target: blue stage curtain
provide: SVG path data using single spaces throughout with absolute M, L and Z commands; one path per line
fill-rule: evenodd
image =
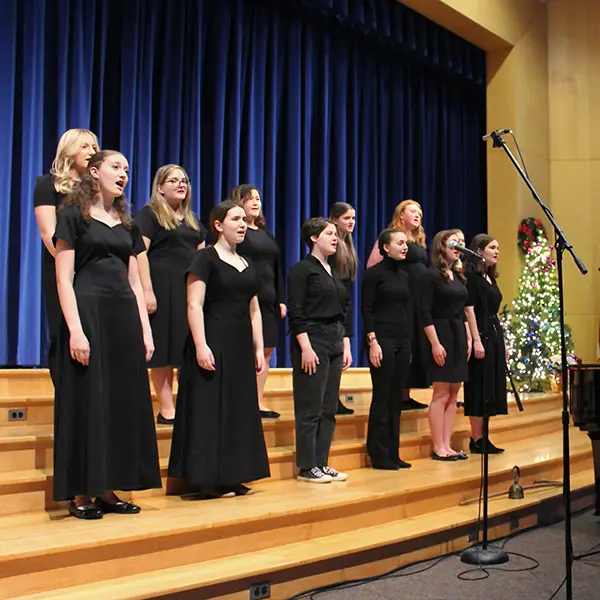
M 89 128 L 98 134 L 103 148 L 120 149 L 131 162 L 131 181 L 127 192 L 136 211 L 147 202 L 153 173 L 160 164 L 181 163 L 192 176 L 194 207 L 205 220 L 212 206 L 240 182 L 252 182 L 261 189 L 267 221 L 280 243 L 286 268 L 306 254 L 299 237 L 300 224 L 309 216 L 326 215 L 332 202 L 348 201 L 357 209 L 356 245 L 362 268 L 379 230 L 389 222 L 396 203 L 410 196 L 423 204 L 427 234 L 449 226 L 463 227 L 467 236 L 486 230 L 485 150 L 480 138 L 485 124 L 485 53 L 393 0 L 152 0 L 4 0 L 0 32 L 0 196 L 0 365 L 43 365 L 46 339 L 41 290 L 41 247 L 31 202 L 36 176 L 49 170 L 59 136 L 69 127 Z M 287 343 L 282 332 L 277 364 L 288 364 Z M 357 309 L 354 354 L 358 360 L 361 328 Z M 354 298 L 358 308 L 360 276 Z

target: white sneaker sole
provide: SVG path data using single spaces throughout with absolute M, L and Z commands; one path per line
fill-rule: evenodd
M 344 473 L 344 474 L 341 473 L 337 475 L 339 476 L 331 477 L 330 475 L 332 482 L 342 482 L 347 480 L 348 479 L 348 475 Z
M 322 484 L 331 483 L 334 479 L 329 476 L 325 476 L 321 478 L 317 479 L 315 479 L 303 476 L 298 475 L 296 480 L 309 483 L 318 484 Z

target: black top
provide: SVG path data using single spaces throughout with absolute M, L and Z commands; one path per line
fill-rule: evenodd
M 288 281 L 288 316 L 291 334 L 295 336 L 308 330 L 307 324 L 311 321 L 336 322 L 344 323 L 347 338 L 348 326 L 346 322 L 349 300 L 344 283 L 333 268 L 331 277 L 321 263 L 313 255 L 308 255 L 305 259 L 297 263 L 290 269 Z
M 92 217 L 88 222 L 84 221 L 78 207 L 71 205 L 62 209 L 59 213 L 54 240 L 62 239 L 75 250 L 75 270 L 74 287 L 76 292 L 81 291 L 87 294 L 127 292 L 132 292 L 128 277 L 129 258 L 139 253 L 141 234 L 133 221 L 129 230 L 120 223 L 112 227 Z
M 459 319 L 466 321 L 464 310 L 468 296 L 466 284 L 455 274 L 453 280 L 445 279 L 437 268 L 431 267 L 421 278 L 420 293 L 420 309 L 423 328 L 434 324 L 435 319 Z
M 497 285 L 496 280 L 492 278 L 490 283 L 482 274 L 469 270 L 467 273 L 467 278 L 468 298 L 466 306 L 473 306 L 480 334 L 484 333 L 484 320 L 486 317 L 495 321 L 502 301 L 502 293 Z
M 143 236 L 152 240 L 148 249 L 148 257 L 150 262 L 156 262 L 183 263 L 183 269 L 187 268 L 195 253 L 199 244 L 205 241 L 207 232 L 203 225 L 199 223 L 200 229 L 196 230 L 187 226 L 182 219 L 179 226 L 172 230 L 161 227 L 155 213 L 148 204 L 137 213 L 135 220 Z
M 408 274 L 409 278 L 409 283 L 411 290 L 418 291 L 419 282 L 421 278 L 427 270 L 427 252 L 425 248 L 414 242 L 407 242 L 407 253 L 405 259 L 400 262 L 400 268 Z
M 50 173 L 37 178 L 33 199 L 34 207 L 43 206 L 53 206 L 56 210 L 61 205 L 64 199 L 64 195 L 56 191 L 54 184 L 54 178 Z M 50 268 L 54 268 L 54 259 L 47 249 L 44 244 L 43 260 Z
M 382 261 L 366 270 L 362 285 L 362 313 L 365 332 L 373 332 L 380 337 L 409 337 L 408 308 L 410 297 L 409 278 L 405 271 L 400 266 L 403 261 L 395 260 L 386 256 Z
M 275 305 L 284 303 L 283 278 L 281 272 L 279 245 L 273 235 L 265 226 L 255 229 L 248 227 L 243 243 L 237 245 L 237 252 L 251 260 L 258 276 L 260 284 L 258 295 L 259 302 L 264 304 Z

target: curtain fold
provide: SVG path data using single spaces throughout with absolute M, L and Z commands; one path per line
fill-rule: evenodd
M 121 150 L 131 163 L 131 181 L 126 192 L 135 211 L 148 201 L 153 174 L 160 165 L 170 162 L 183 164 L 192 180 L 193 205 L 205 222 L 212 207 L 240 183 L 251 182 L 261 190 L 267 223 L 280 243 L 284 271 L 307 252 L 300 239 L 300 226 L 307 217 L 327 214 L 331 203 L 344 200 L 357 208 L 355 241 L 362 269 L 379 230 L 389 223 L 395 204 L 410 196 L 423 204 L 428 236 L 443 227 L 458 226 L 469 236 L 486 229 L 485 149 L 480 140 L 485 124 L 485 53 L 393 0 L 218 0 L 128 0 L 6 0 L 0 30 L 0 84 L 3 90 L 0 117 L 0 182 L 3 200 L 0 205 L 0 365 L 39 365 L 45 362 L 46 338 L 41 289 L 41 247 L 31 201 L 36 177 L 48 171 L 61 133 L 72 127 L 89 128 L 99 135 L 102 147 Z M 357 360 L 361 352 L 360 276 L 355 285 L 355 320 L 354 355 Z M 280 367 L 289 364 L 288 341 L 283 327 L 276 359 Z

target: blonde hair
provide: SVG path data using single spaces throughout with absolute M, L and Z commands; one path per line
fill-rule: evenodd
M 407 199 L 398 204 L 393 215 L 390 227 L 394 229 L 397 229 L 405 233 L 409 239 L 409 241 L 413 241 L 417 244 L 423 247 L 426 247 L 425 238 L 426 240 L 425 232 L 422 225 L 423 213 L 421 205 L 417 202 L 411 199 Z M 419 210 L 421 217 L 421 221 L 418 227 L 409 231 L 405 226 L 403 220 L 403 215 L 406 209 L 409 205 L 415 205 Z
M 181 170 L 189 183 L 189 178 L 185 170 L 181 166 L 174 164 L 168 164 L 160 167 L 157 171 L 153 180 L 151 196 L 148 204 L 156 216 L 158 222 L 161 227 L 167 230 L 175 230 L 179 225 L 179 221 L 175 213 L 158 189 L 158 187 L 163 185 L 171 173 L 175 170 Z M 190 207 L 191 197 L 191 184 L 188 183 L 186 195 L 181 204 L 181 209 L 184 216 L 184 222 L 189 228 L 199 231 L 199 225 L 197 220 Z
M 336 221 L 347 212 L 354 209 L 352 205 L 344 202 L 336 202 L 331 206 L 329 218 L 335 223 L 338 236 L 338 242 L 336 250 L 336 270 L 342 279 L 353 281 L 356 277 L 358 260 L 354 245 L 352 236 L 348 233 L 342 234 Z
M 99 144 L 97 136 L 92 132 L 86 129 L 75 128 L 67 130 L 60 138 L 50 172 L 53 177 L 54 186 L 56 191 L 62 194 L 69 194 L 79 180 L 79 176 L 73 172 L 74 157 L 80 152 L 86 137 L 92 137 L 96 152 L 99 152 Z
M 449 279 L 448 270 L 452 270 L 461 280 L 465 280 L 465 276 L 461 261 L 457 260 L 453 265 L 449 266 L 444 257 L 447 245 L 447 241 L 451 236 L 463 232 L 458 229 L 441 230 L 434 236 L 431 247 L 430 259 L 432 267 L 438 270 L 445 279 Z

